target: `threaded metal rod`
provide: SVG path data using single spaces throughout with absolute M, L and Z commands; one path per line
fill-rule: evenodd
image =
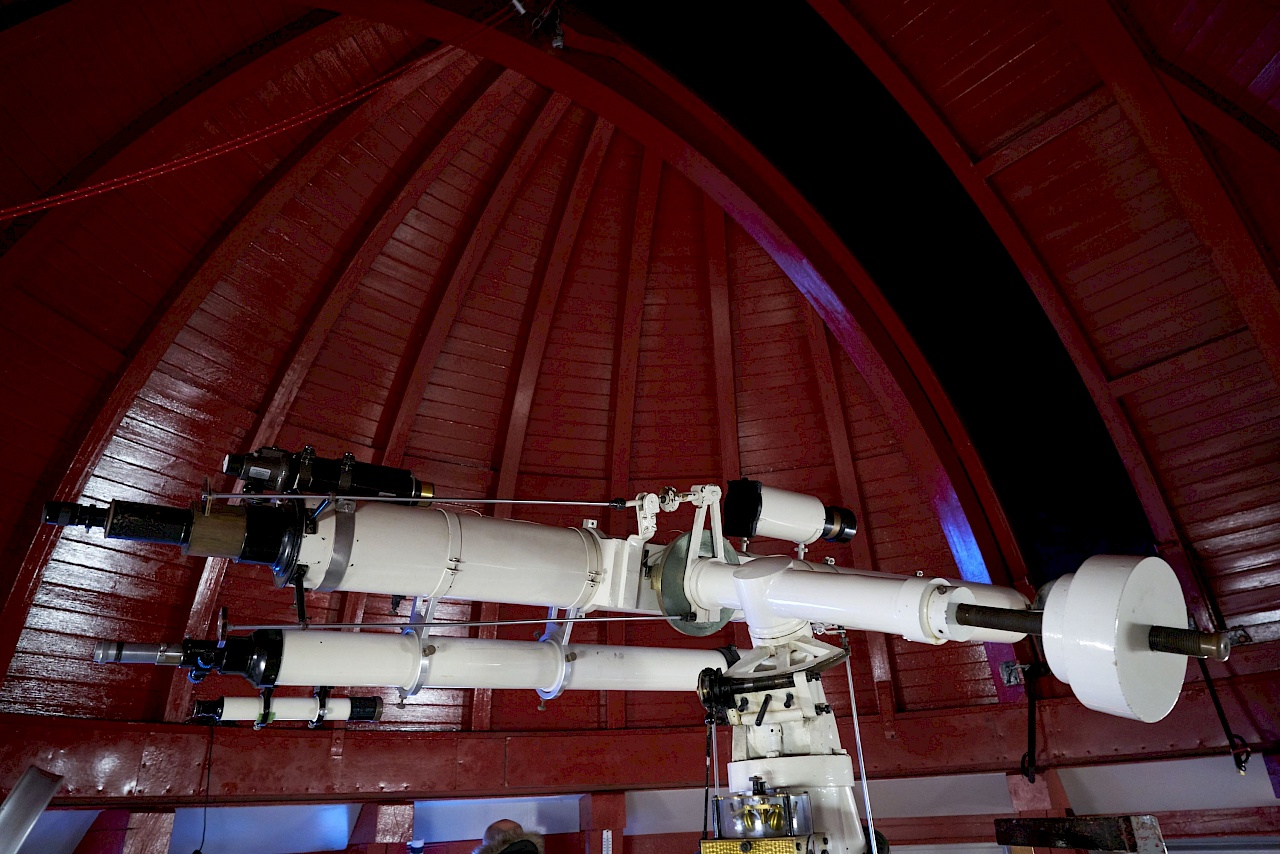
M 1042 611 L 1008 609 L 969 604 L 960 604 L 956 606 L 955 621 L 961 625 L 1024 634 L 1042 635 L 1043 615 Z
M 1158 626 L 1151 626 L 1148 635 L 1148 647 L 1153 651 L 1226 661 L 1230 652 L 1230 641 L 1228 633 L 1201 632 L 1196 630 Z M 1007 609 L 967 604 L 958 604 L 955 613 L 955 621 L 961 625 L 1025 634 L 1043 635 L 1043 611 Z
M 1181 654 L 1198 658 L 1209 658 L 1225 662 L 1229 657 L 1231 645 L 1229 635 L 1224 632 L 1219 633 L 1158 626 L 1152 626 L 1148 636 L 1148 642 L 1151 649 L 1156 651 Z

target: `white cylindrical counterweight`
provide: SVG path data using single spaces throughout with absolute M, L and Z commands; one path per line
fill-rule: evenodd
M 298 562 L 308 567 L 303 584 L 309 589 L 334 590 L 565 607 L 583 607 L 590 601 L 605 572 L 597 538 L 583 529 L 555 527 L 454 512 L 437 508 L 415 508 L 383 503 L 363 503 L 350 512 L 328 512 L 318 521 L 317 532 L 303 537 Z
M 421 687 L 512 689 L 548 689 L 557 684 L 563 665 L 565 690 L 696 691 L 698 674 L 707 667 L 724 669 L 728 666 L 724 655 L 714 650 L 703 650 L 551 643 L 432 636 L 422 640 L 412 634 L 305 631 L 286 631 L 277 685 L 330 685 L 348 687 L 395 687 L 410 690 L 422 675 Z
M 1074 574 L 1061 577 L 1048 588 L 1043 616 L 1043 643 L 1049 666 L 1056 677 L 1068 684 L 1084 705 L 1097 711 L 1150 723 L 1164 719 L 1180 697 L 1186 671 L 1186 657 L 1150 649 L 1151 626 L 1181 627 L 1186 621 L 1185 601 L 1177 578 L 1170 566 L 1160 558 L 1101 555 L 1087 559 Z

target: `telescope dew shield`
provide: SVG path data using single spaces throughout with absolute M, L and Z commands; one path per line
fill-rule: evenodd
M 285 501 L 277 504 L 253 503 L 235 506 L 215 505 L 207 515 L 197 507 L 179 508 L 114 500 L 107 508 L 98 508 L 67 502 L 47 502 L 44 511 L 44 523 L 61 526 L 102 527 L 106 538 L 159 543 L 180 546 L 185 555 L 228 558 L 237 562 L 267 565 L 286 575 L 293 569 L 303 535 L 303 513 L 298 501 Z
M 87 529 L 101 526 L 107 538 L 177 545 L 184 545 L 189 538 L 194 515 L 192 510 L 124 501 L 114 501 L 106 508 L 99 508 L 68 502 L 54 502 L 45 503 L 43 518 L 44 523 L 60 526 L 83 526 Z
M 744 478 L 728 483 L 724 505 L 724 533 L 729 536 L 746 537 L 767 537 L 807 545 L 819 539 L 834 543 L 847 542 L 857 533 L 856 517 L 849 509 L 837 506 L 825 506 L 815 497 L 766 486 L 760 482 Z

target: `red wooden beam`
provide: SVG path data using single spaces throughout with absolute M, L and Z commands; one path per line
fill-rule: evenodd
M 348 257 L 347 262 L 294 342 L 291 353 L 273 381 L 246 446 L 250 450 L 274 443 L 293 403 L 324 342 L 366 273 L 407 212 L 442 170 L 441 160 L 429 156 L 391 199 L 364 239 Z M 185 630 L 185 637 L 205 636 L 210 630 L 219 592 L 229 561 L 219 558 L 206 559 L 197 585 Z M 174 676 L 165 710 L 165 720 L 182 720 L 189 711 L 192 686 L 184 677 Z M 419 87 L 466 56 L 462 50 L 450 48 L 439 52 L 413 77 Z M 454 151 L 464 141 L 446 136 L 435 149 L 448 148 Z M 478 69 L 471 73 L 477 79 L 486 72 Z M 471 88 L 465 81 L 457 90 L 466 91 Z M 367 119 L 371 125 L 378 115 L 370 115 Z M 489 86 L 491 93 L 498 83 Z M 473 110 L 481 109 L 478 101 Z
M 866 510 L 855 462 L 855 453 L 851 442 L 837 383 L 826 329 L 812 307 L 807 305 L 802 308 L 812 369 L 816 380 L 825 424 L 830 439 L 841 502 L 855 513 L 858 521 L 859 533 L 850 542 L 850 551 L 855 567 L 876 570 L 876 564 L 870 545 L 870 538 L 863 529 L 866 519 Z
M 335 0 L 329 5 L 449 41 L 464 40 L 469 51 L 493 58 L 551 88 L 569 94 L 579 104 L 614 123 L 689 178 L 735 219 L 768 253 L 815 306 L 880 400 L 938 512 L 949 516 L 963 536 L 972 536 L 995 580 L 1017 583 L 1026 573 L 1014 539 L 961 424 L 917 348 L 864 271 L 825 222 L 773 166 L 728 125 L 661 69 L 624 45 L 566 30 L 571 50 L 548 53 L 498 28 L 484 29 L 472 20 L 436 6 L 404 0 Z
M 856 53 L 918 125 L 961 182 L 1016 263 L 1059 336 L 1082 377 L 1123 462 L 1163 553 L 1178 573 L 1191 610 L 1198 623 L 1206 629 L 1215 623 L 1213 600 L 1207 584 L 1182 552 L 1182 538 L 1144 447 L 1129 416 L 1109 388 L 1109 380 L 1090 341 L 1073 314 L 1057 281 L 993 186 L 986 180 L 994 170 L 975 165 L 949 126 L 902 68 L 840 0 L 810 0 L 811 4 Z
M 610 496 L 630 496 L 630 468 L 633 424 L 643 310 L 647 283 L 655 213 L 662 169 L 662 159 L 650 148 L 645 147 L 635 208 L 626 283 L 620 311 L 621 323 L 618 334 L 612 390 L 613 427 L 611 431 Z M 616 523 L 628 511 L 618 511 L 613 519 Z
M 513 498 L 534 393 L 560 292 L 567 273 L 582 221 L 614 129 L 613 123 L 597 118 L 568 198 L 547 263 L 527 339 L 517 361 L 520 366 L 499 464 L 495 498 Z M 510 505 L 498 505 L 494 515 L 503 518 L 510 516 Z
M 610 432 L 610 496 L 631 496 L 631 450 L 643 310 L 647 285 L 654 220 L 662 168 L 662 161 L 651 149 L 645 148 L 643 156 L 633 218 L 625 285 L 622 291 L 619 310 L 620 324 L 616 340 L 611 395 L 612 428 Z M 602 692 L 608 729 L 620 729 L 626 726 L 627 692 Z M 610 622 L 606 629 L 607 644 L 625 645 L 625 625 Z M 615 531 L 622 533 L 632 525 L 629 511 L 611 511 Z
M 1183 116 L 1235 151 L 1252 165 L 1258 165 L 1268 170 L 1274 175 L 1280 175 L 1280 151 L 1257 133 L 1203 94 L 1164 71 L 1158 73 L 1160 81 Z
M 734 368 L 733 334 L 729 302 L 725 214 L 722 208 L 704 194 L 703 199 L 704 229 L 704 247 L 708 280 L 717 423 L 719 442 L 721 480 L 725 482 L 741 477 Z
M 1274 380 L 1280 383 L 1280 283 L 1225 186 L 1154 69 L 1108 0 L 1053 0 L 1054 8 L 1110 89 L 1152 157 L 1201 241 L 1210 249 L 1215 264 L 1249 328 Z
M 39 499 L 76 500 L 131 404 L 189 319 L 217 283 L 286 205 L 319 171 L 373 122 L 410 94 L 439 70 L 430 58 L 376 92 L 278 178 L 236 224 L 209 248 L 201 265 L 190 277 L 174 286 L 168 303 L 159 309 L 151 326 L 140 335 L 137 346 L 104 402 L 84 431 L 77 450 L 63 473 L 54 494 Z M 42 572 L 57 541 L 59 528 L 41 526 L 27 551 L 0 615 L 0 680 L 6 678 L 9 664 Z
M 364 803 L 349 837 L 349 845 L 381 843 L 399 843 L 402 851 L 404 844 L 414 839 L 414 803 Z
M 833 453 L 833 459 L 842 502 L 856 514 L 860 526 L 865 524 L 866 510 L 854 460 L 854 454 L 836 381 L 826 328 L 810 305 L 803 308 L 807 343 Z M 868 655 L 876 691 L 876 702 L 886 732 L 893 731 L 897 692 L 894 684 L 892 662 L 886 638 L 882 633 L 868 633 Z M 868 535 L 863 531 L 850 541 L 850 552 L 855 568 L 877 570 Z
M 348 257 L 341 272 L 332 283 L 293 345 L 291 354 L 275 379 L 246 445 L 251 450 L 274 442 L 304 381 L 327 338 L 370 268 L 405 217 L 459 149 L 478 123 L 487 118 L 510 90 L 512 80 L 489 85 L 488 91 L 473 103 L 467 114 L 434 148 L 384 208 L 355 249 Z M 432 64 L 437 74 L 466 55 L 463 51 L 450 48 Z M 463 92 L 470 88 L 465 82 L 456 87 Z M 485 72 L 477 69 L 470 73 L 477 78 Z
M 570 99 L 555 93 L 545 104 L 490 195 L 437 302 L 424 316 L 431 319 L 412 361 L 407 362 L 409 373 L 403 385 L 404 391 L 397 400 L 389 401 L 378 429 L 379 435 L 386 435 L 379 453 L 381 461 L 390 465 L 400 465 L 412 423 L 437 361 L 469 288 L 530 171 L 570 105 Z
M 516 733 L 436 733 L 354 725 L 345 729 L 342 755 L 333 756 L 329 741 L 304 728 L 208 727 L 193 725 L 0 715 L 0 728 L 11 735 L 0 744 L 0 789 L 10 788 L 31 761 L 66 778 L 65 794 L 56 801 L 60 806 L 167 806 L 204 802 L 204 757 L 213 737 L 211 801 L 215 803 L 266 803 L 292 801 L 405 800 L 447 796 L 487 796 L 702 786 L 704 777 L 705 732 L 701 726 L 619 731 Z M 1025 746 L 1026 713 L 1020 703 L 914 713 L 896 718 L 897 738 L 864 740 L 869 776 L 876 778 L 1016 770 Z M 1158 725 L 1143 724 L 1088 711 L 1072 699 L 1045 700 L 1040 704 L 1047 746 L 1042 757 L 1055 767 L 1211 755 L 1230 761 L 1211 701 L 1200 686 L 1189 686 L 1171 715 Z M 1271 712 L 1280 689 L 1280 673 L 1222 679 L 1219 684 L 1227 716 L 1251 745 L 1267 744 L 1280 738 L 1280 721 Z M 853 737 L 851 721 L 845 717 L 838 722 L 847 744 Z M 875 720 L 863 717 L 864 730 Z

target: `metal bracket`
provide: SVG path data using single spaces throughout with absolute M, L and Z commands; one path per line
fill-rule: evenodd
M 1003 686 L 1008 687 L 1025 684 L 1024 674 L 1030 667 L 1031 665 L 1021 664 L 1014 660 L 1008 660 L 1000 662 L 1000 674 Z
M 418 672 L 413 685 L 408 689 L 398 688 L 401 704 L 409 697 L 416 695 L 424 685 L 429 675 L 431 656 L 436 652 L 436 647 L 429 643 L 431 629 L 430 625 L 419 625 L 405 630 L 404 634 L 416 635 L 419 641 L 420 653 Z M 410 622 L 428 624 L 433 621 L 437 598 L 426 598 L 424 609 L 422 597 L 414 598 L 410 613 Z M 422 619 L 418 616 L 422 610 Z
M 314 694 L 318 701 L 317 717 L 308 723 L 308 728 L 313 729 L 320 727 L 324 722 L 327 711 L 327 704 L 332 687 L 322 686 L 317 688 Z
M 256 730 L 264 728 L 274 717 L 271 711 L 271 703 L 274 687 L 265 687 L 261 693 L 262 705 L 262 711 L 252 727 Z
M 542 702 L 558 698 L 563 692 L 565 685 L 572 671 L 572 665 L 576 655 L 564 652 L 572 633 L 574 622 L 557 622 L 560 608 L 550 607 L 548 611 L 548 620 L 546 629 L 538 642 L 553 644 L 557 649 L 559 661 L 556 679 L 550 687 L 535 689 Z M 564 617 L 571 620 L 582 615 L 584 611 L 580 608 L 571 608 L 566 610 Z
M 335 514 L 334 542 L 329 564 L 320 583 L 315 589 L 319 592 L 333 592 L 341 583 L 349 566 L 355 539 L 355 501 L 348 499 L 338 499 L 333 502 Z
M 691 491 L 692 495 L 691 502 L 696 509 L 692 528 L 690 534 L 690 546 L 686 559 L 685 571 L 687 575 L 699 557 L 712 557 L 718 561 L 725 562 L 725 557 L 722 520 L 719 502 L 722 492 L 718 485 L 694 485 Z M 712 555 L 702 555 L 702 535 L 708 513 L 709 508 L 712 533 Z
M 656 534 L 657 528 L 657 514 L 660 508 L 660 501 L 657 495 L 649 493 L 641 493 L 636 496 L 637 537 L 640 543 L 646 542 Z

